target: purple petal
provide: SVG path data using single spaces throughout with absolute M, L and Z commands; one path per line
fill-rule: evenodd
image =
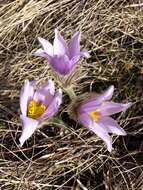
M 81 113 L 87 112 L 94 111 L 97 109 L 98 109 L 98 107 L 102 104 L 99 102 L 95 100 L 97 99 L 93 99 L 91 100 L 90 98 L 89 103 L 87 100 L 85 103 L 85 101 L 82 103 L 81 104 L 79 107 L 78 112 Z
M 108 131 L 98 124 L 93 121 L 91 117 L 87 114 L 83 113 L 84 114 L 80 114 L 79 117 L 79 118 L 81 121 L 88 129 L 92 131 L 98 136 L 106 143 L 108 151 L 111 152 L 112 150 L 112 142 L 111 138 L 108 134 Z
M 40 121 L 44 121 L 42 120 L 49 119 L 51 117 L 57 112 L 62 101 L 62 92 L 60 88 L 59 90 L 56 91 L 58 92 L 56 92 L 54 97 L 51 103 L 48 107 L 44 113 L 40 118 L 37 119 Z
M 52 95 L 56 94 L 55 93 L 55 89 L 54 82 L 50 79 L 42 85 L 40 89 L 41 90 L 47 91 Z
M 40 101 L 48 106 L 49 106 L 49 105 L 53 98 L 55 91 L 55 89 L 54 84 L 52 80 L 48 80 L 41 88 L 37 89 L 34 95 L 33 99 L 37 101 Z
M 37 127 L 38 123 L 38 121 L 31 118 L 26 117 L 23 115 L 20 116 L 20 117 L 23 124 L 22 129 L 22 133 L 20 139 L 19 137 L 20 145 L 21 147 L 27 139 L 32 136 L 32 135 L 35 131 Z
M 29 80 L 25 80 L 24 85 L 21 90 L 20 95 L 20 108 L 23 115 L 26 116 L 27 114 L 27 104 L 30 98 L 32 98 L 34 94 L 34 87 L 33 82 L 29 82 Z
M 55 71 L 63 75 L 65 75 L 71 72 L 73 66 L 72 65 L 69 59 L 66 55 L 62 56 L 55 56 L 49 60 L 50 65 L 52 66 Z
M 99 108 L 101 111 L 101 115 L 104 116 L 109 116 L 113 114 L 120 113 L 118 112 L 124 111 L 129 108 L 132 104 L 130 103 L 125 104 L 112 102 L 103 102 L 101 106 Z
M 112 84 L 107 90 L 100 95 L 99 94 L 98 101 L 100 100 L 100 102 L 110 100 L 112 98 L 114 90 L 114 86 Z
M 83 114 L 78 114 L 78 119 L 82 122 L 85 127 L 90 128 L 88 127 L 93 125 L 93 119 L 86 113 L 81 113 Z
M 53 48 L 52 44 L 48 41 L 40 37 L 38 37 L 38 41 L 39 41 L 43 48 L 44 52 L 51 56 L 53 56 Z
M 89 58 L 91 57 L 88 51 L 81 51 L 80 54 L 82 57 Z
M 69 50 L 69 58 L 72 59 L 74 57 L 78 55 L 79 57 L 80 53 L 80 32 L 76 32 L 72 37 L 70 41 L 68 46 Z
M 73 68 L 77 63 L 80 57 L 81 56 L 76 55 L 78 56 L 74 56 L 71 60 L 70 59 L 69 66 L 71 69 L 72 71 Z
M 55 28 L 55 33 L 54 46 L 53 44 L 54 50 L 54 55 L 57 55 L 62 56 L 62 55 L 66 54 L 67 50 L 67 46 L 63 38 L 60 34 L 58 30 L 56 29 Z
M 34 54 L 34 55 L 43 57 L 47 57 L 47 53 L 46 55 L 45 51 L 41 48 L 37 50 Z
M 98 107 L 99 109 L 99 107 L 103 101 L 108 100 L 110 100 L 112 97 L 114 89 L 114 86 L 110 86 L 107 90 L 100 95 L 97 95 L 94 97 L 84 101 L 80 106 L 80 112 L 81 112 L 87 111 L 85 112 L 95 111 Z
M 108 131 L 108 133 L 113 133 L 119 135 L 124 135 L 122 136 L 126 135 L 126 133 L 123 128 L 120 127 L 116 120 L 115 120 L 110 117 L 102 117 L 98 122 L 99 125 L 103 126 L 104 129 L 105 127 Z
M 101 126 L 94 122 L 94 124 L 91 129 L 94 133 L 98 136 L 106 143 L 108 151 L 111 152 L 112 150 L 112 140 L 110 136 L 108 135 L 107 130 L 103 130 L 103 128 Z

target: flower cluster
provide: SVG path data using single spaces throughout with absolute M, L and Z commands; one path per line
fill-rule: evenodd
M 24 86 L 22 87 L 20 97 L 20 105 L 21 113 L 20 117 L 22 124 L 22 133 L 19 139 L 21 147 L 27 139 L 33 134 L 39 125 L 44 121 L 51 118 L 57 113 L 60 106 L 62 102 L 62 89 L 55 90 L 54 82 L 51 79 L 44 83 L 41 87 L 36 87 L 36 82 L 34 81 L 25 80 Z M 106 91 L 99 95 L 92 95 L 91 97 L 89 93 L 89 97 L 81 100 L 83 101 L 78 102 L 75 96 L 74 107 L 76 108 L 75 113 L 77 121 L 79 121 L 90 130 L 94 132 L 98 136 L 107 144 L 107 148 L 110 153 L 112 149 L 112 142 L 111 138 L 109 134 L 112 133 L 119 135 L 127 135 L 123 128 L 120 127 L 116 120 L 115 120 L 109 116 L 119 112 L 124 111 L 131 106 L 131 103 L 124 104 L 111 101 L 114 89 L 114 86 L 110 86 Z M 47 58 L 48 62 L 53 70 L 62 75 L 70 75 L 75 69 L 75 67 L 81 55 L 82 56 L 89 59 L 90 55 L 87 51 L 80 51 L 80 33 L 76 32 L 72 37 L 68 44 L 66 43 L 61 35 L 57 29 L 55 29 L 55 36 L 54 40 L 53 45 L 48 41 L 40 37 L 38 39 L 42 47 L 35 52 L 35 55 L 40 56 Z

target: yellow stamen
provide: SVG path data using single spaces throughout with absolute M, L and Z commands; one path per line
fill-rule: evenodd
M 30 100 L 32 101 L 30 101 L 29 100 L 28 107 L 27 111 L 28 109 L 27 113 L 28 117 L 35 119 L 41 116 L 45 111 L 47 107 L 45 104 L 38 102 L 34 100 Z
M 97 109 L 94 111 L 89 112 L 89 114 L 93 119 L 95 122 L 99 119 L 100 115 L 100 111 L 102 110 L 99 109 Z

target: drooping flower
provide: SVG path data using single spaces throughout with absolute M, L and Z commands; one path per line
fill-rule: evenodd
M 22 122 L 22 133 L 20 138 L 19 139 L 19 140 L 21 147 L 27 139 L 34 133 L 38 125 L 43 121 L 50 118 L 57 112 L 60 105 L 62 101 L 62 94 L 61 89 L 58 89 L 55 93 L 55 89 L 54 84 L 52 80 L 48 80 L 44 85 L 39 88 L 36 88 L 35 82 L 30 82 L 29 80 L 25 80 L 24 86 L 22 87 L 20 95 L 20 105 L 21 113 L 20 118 Z
M 90 57 L 89 53 L 86 51 L 80 51 L 80 32 L 76 32 L 72 37 L 70 41 L 67 45 L 63 38 L 57 29 L 55 29 L 55 36 L 54 40 L 53 45 L 48 41 L 40 37 L 38 39 L 42 47 L 35 52 L 35 55 L 45 57 L 48 59 L 49 63 L 54 70 L 59 73 L 63 75 L 69 74 L 73 69 L 80 57 L 81 56 L 88 58 Z
M 100 95 L 92 97 L 88 99 L 81 101 L 77 109 L 77 114 L 78 120 L 82 122 L 84 126 L 85 126 L 90 130 L 92 131 L 103 140 L 107 144 L 107 148 L 110 153 L 112 150 L 112 141 L 110 136 L 109 133 L 113 133 L 119 135 L 126 135 L 126 133 L 123 128 L 121 128 L 117 122 L 117 121 L 110 117 L 111 115 L 124 111 L 131 106 L 131 103 L 125 103 L 127 104 L 120 103 L 116 103 L 112 101 L 111 100 L 113 94 L 114 88 L 114 86 L 110 86 L 105 92 Z

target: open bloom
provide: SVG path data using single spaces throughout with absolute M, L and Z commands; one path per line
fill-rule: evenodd
M 50 118 L 57 112 L 62 100 L 62 94 L 61 89 L 60 89 L 55 92 L 55 89 L 54 84 L 52 80 L 48 80 L 42 87 L 38 88 L 36 88 L 35 82 L 30 82 L 29 80 L 25 80 L 24 86 L 22 87 L 20 95 L 20 105 L 21 113 L 20 118 L 22 122 L 22 133 L 20 138 L 19 139 L 21 147 L 27 139 L 33 134 L 37 127 L 39 123 L 46 119 Z
M 44 57 L 48 58 L 49 63 L 54 70 L 59 73 L 63 75 L 69 74 L 73 69 L 75 65 L 81 56 L 88 58 L 90 57 L 89 53 L 86 51 L 80 51 L 80 43 L 79 45 L 80 37 L 80 33 L 78 32 L 75 33 L 72 37 L 68 45 L 66 43 L 61 35 L 57 29 L 55 29 L 55 36 L 54 40 L 53 45 L 48 41 L 40 37 L 38 39 L 42 47 L 35 52 L 35 55 Z
M 90 98 L 87 100 L 81 101 L 80 105 L 79 105 L 77 113 L 78 113 L 78 118 L 88 129 L 92 131 L 96 134 L 107 144 L 107 148 L 110 153 L 112 149 L 112 141 L 110 136 L 109 133 L 113 133 L 119 135 L 126 135 L 126 133 L 123 128 L 121 128 L 117 122 L 117 121 L 110 117 L 112 115 L 119 112 L 124 111 L 131 106 L 131 103 L 124 104 L 120 103 L 116 103 L 110 100 L 112 97 L 114 89 L 114 86 L 110 86 L 103 94 Z

